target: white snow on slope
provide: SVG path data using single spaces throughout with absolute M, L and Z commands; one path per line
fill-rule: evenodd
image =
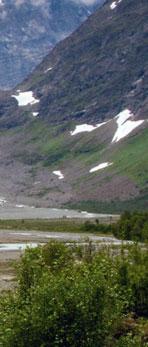
M 64 178 L 64 176 L 60 170 L 56 170 L 58 171 L 53 171 L 53 174 L 57 176 L 58 176 L 58 177 L 60 180 Z
M 112 165 L 114 163 L 105 162 L 103 163 L 102 163 L 95 167 L 90 170 L 89 172 L 92 173 L 105 168 Z
M 50 67 L 44 71 L 44 73 L 48 73 L 47 72 L 52 70 L 52 67 Z
M 130 110 L 126 109 L 120 113 L 115 117 L 118 127 L 112 140 L 112 142 L 117 142 L 121 140 L 121 139 L 125 137 L 129 134 L 137 127 L 141 125 L 144 121 L 145 120 L 132 121 L 134 120 L 128 120 L 134 116 L 131 112 Z
M 87 124 L 77 125 L 76 126 L 74 131 L 70 131 L 71 136 L 73 136 L 79 133 L 86 132 L 90 132 L 98 128 L 107 123 L 108 122 L 102 122 L 104 123 L 100 123 L 95 126 Z
M 117 4 L 115 0 L 110 6 L 110 7 L 113 11 L 114 8 L 116 8 Z
M 121 3 L 122 0 L 116 0 L 115 2 L 114 0 L 110 6 L 111 10 L 114 10 L 117 6 L 120 2 Z
M 19 106 L 25 106 L 29 104 L 33 105 L 34 104 L 39 102 L 39 99 L 37 99 L 33 96 L 33 92 L 32 91 L 22 92 L 18 91 L 19 94 L 17 95 L 12 95 L 12 97 L 16 99 L 18 103 Z
M 32 112 L 32 114 L 35 118 L 36 117 L 39 115 L 39 112 Z

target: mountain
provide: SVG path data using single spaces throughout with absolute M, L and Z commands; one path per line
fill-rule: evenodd
M 56 46 L 52 51 L 25 81 L 10 92 L 1 92 L 0 96 L 1 162 L 0 172 L 1 192 L 2 197 L 17 204 L 32 204 L 38 206 L 69 206 L 96 211 L 119 212 L 125 208 L 132 209 L 136 208 L 145 209 L 147 205 L 148 179 L 148 154 L 147 150 L 148 142 L 148 128 L 147 111 L 148 107 L 147 90 L 148 65 L 146 44 L 147 34 L 147 21 L 148 15 L 147 0 L 118 0 L 114 2 L 109 0 L 97 11 L 93 14 L 71 35 Z
M 53 123 L 65 120 L 77 120 L 81 112 L 85 109 L 84 116 L 85 121 L 93 122 L 107 118 L 111 118 L 113 114 L 118 114 L 120 110 L 130 106 L 135 113 L 139 114 L 144 118 L 147 114 L 147 94 L 148 96 L 147 83 L 148 54 L 147 45 L 147 21 L 148 9 L 146 1 L 123 0 L 116 8 L 112 10 L 109 2 L 100 10 L 92 16 L 71 36 L 68 39 L 61 42 L 35 71 L 35 73 L 22 85 L 27 89 L 32 89 L 40 99 L 39 110 L 41 116 Z M 49 67 L 51 70 L 47 71 Z
M 0 30 L 1 34 L 0 41 L 0 89 L 6 89 L 15 86 L 18 82 L 22 81 L 52 48 L 60 40 L 67 36 L 79 26 L 81 22 L 85 20 L 104 0 L 94 0 L 88 2 L 84 0 L 0 0 Z

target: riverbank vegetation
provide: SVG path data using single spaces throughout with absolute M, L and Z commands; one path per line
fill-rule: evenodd
M 148 212 L 135 212 L 131 213 L 127 211 L 123 213 L 119 221 L 114 225 L 113 229 L 113 233 L 117 238 L 125 240 L 131 240 L 144 242 L 148 241 Z
M 68 232 L 81 232 L 81 229 L 84 222 L 79 219 L 68 219 L 65 218 L 61 219 L 35 219 L 7 220 L 0 220 L 0 229 L 9 230 L 25 230 L 29 231 L 34 230 L 39 231 Z
M 129 212 L 127 211 L 122 214 L 120 218 L 116 223 L 104 224 L 99 223 L 98 219 L 95 220 L 95 222 L 91 221 L 86 221 L 83 226 L 82 228 L 84 231 L 100 233 L 105 234 L 112 234 L 119 239 L 124 240 L 129 240 L 141 242 L 147 242 L 148 240 L 148 212 Z
M 47 219 L 43 220 L 39 219 L 33 220 L 0 220 L 0 229 L 9 230 L 27 230 L 29 231 L 34 230 L 39 231 L 60 232 L 89 233 L 114 235 L 116 237 L 123 240 L 130 240 L 144 242 L 148 240 L 148 212 L 124 212 L 121 217 L 117 216 L 109 216 L 107 217 L 88 220 L 72 219 L 57 219 L 49 220 Z
M 3 295 L 0 304 L 1 338 L 0 346 L 7 347 L 96 347 L 147 347 L 148 343 L 148 255 L 146 251 L 146 246 L 142 249 L 136 244 L 120 248 L 114 247 L 104 247 L 95 252 L 92 244 L 66 246 L 62 243 L 53 241 L 45 246 L 34 249 L 27 249 L 18 266 L 18 289 L 14 292 Z

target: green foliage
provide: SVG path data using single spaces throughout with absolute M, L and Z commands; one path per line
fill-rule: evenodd
M 18 277 L 20 292 L 21 296 L 26 297 L 28 294 L 30 288 L 37 283 L 42 273 L 43 267 L 44 269 L 45 264 L 44 260 L 42 256 L 42 251 L 41 247 L 39 247 L 32 249 L 28 248 L 26 249 L 25 256 L 22 256 L 21 261 L 21 262 L 17 268 L 18 273 Z
M 145 347 L 146 345 L 142 343 L 142 335 L 135 330 L 135 321 L 131 323 L 127 315 L 132 311 L 139 315 L 147 317 L 148 310 L 146 305 L 147 289 L 148 285 L 147 281 L 148 257 L 145 251 L 136 246 L 127 249 L 123 248 L 116 253 L 116 257 L 112 255 L 112 250 L 106 249 L 99 250 L 99 253 L 91 253 L 91 257 L 89 257 L 91 244 L 80 251 L 77 246 L 68 247 L 61 243 L 51 242 L 45 247 L 39 247 L 33 250 L 27 249 L 24 256 L 22 257 L 18 271 L 19 285 L 16 293 L 3 296 L 0 303 L 1 341 L 3 347 L 80 347 L 122 347 L 126 346 L 131 347 Z
M 70 266 L 73 256 L 72 258 L 72 254 L 71 250 L 62 243 L 53 241 L 43 247 L 42 252 L 43 259 L 46 265 L 51 267 L 49 268 L 56 271 L 57 271 L 61 270 L 63 267 L 69 264 Z
M 34 219 L 26 220 L 28 219 L 22 220 L 0 220 L 0 227 L 1 229 L 10 230 L 10 229 L 15 230 L 37 230 L 41 231 L 60 232 L 82 232 L 83 230 L 83 226 L 84 222 L 81 220 L 71 219 L 71 220 L 62 218 L 64 219 L 50 219 L 52 220 L 44 219 Z
M 148 159 L 148 152 L 146 149 L 148 146 L 148 129 L 146 128 L 136 136 L 132 137 L 127 140 L 127 142 L 115 149 L 115 152 L 111 158 L 111 159 L 114 163 L 114 171 L 115 169 L 118 174 L 126 175 L 140 186 L 143 187 L 147 187 L 148 169 L 147 165 Z
M 88 220 L 82 225 L 82 230 L 89 232 L 95 232 L 105 234 L 111 233 L 111 225 L 109 224 L 103 224 L 99 223 L 99 221 L 97 218 L 95 222 L 92 221 L 92 222 Z
M 124 212 L 119 221 L 114 227 L 114 235 L 119 238 L 126 240 L 145 241 L 147 241 L 148 239 L 148 212 L 135 212 L 131 213 L 127 211 L 128 212 Z
M 124 336 L 123 335 L 115 345 L 115 347 L 147 347 L 147 342 L 142 341 L 142 337 L 140 336 L 132 336 L 134 335 L 129 333 L 128 335 Z
M 97 232 L 103 234 L 110 232 L 110 228 L 107 224 L 103 224 L 103 222 L 108 223 L 112 222 L 114 219 L 114 217 L 109 217 L 103 218 L 104 217 L 97 219 L 94 221 L 85 220 L 79 219 L 57 219 L 49 220 L 45 219 L 29 220 L 0 220 L 0 228 L 4 229 L 5 230 L 30 230 L 39 231 L 60 232 L 84 233 L 89 232 Z M 102 223 L 98 222 L 101 221 L 102 219 Z
M 122 213 L 126 210 L 130 210 L 131 212 L 136 210 L 143 211 L 147 211 L 148 193 L 147 189 L 145 189 L 145 190 L 140 196 L 127 200 L 123 201 L 117 200 L 106 201 L 88 200 L 83 200 L 76 203 L 69 203 L 65 204 L 65 207 L 75 209 L 85 210 L 90 212 L 101 213 Z

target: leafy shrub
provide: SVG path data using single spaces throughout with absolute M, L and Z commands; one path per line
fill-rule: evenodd
M 51 242 L 45 245 L 42 250 L 42 256 L 46 265 L 50 266 L 50 269 L 55 270 L 60 270 L 65 266 L 71 263 L 73 256 L 72 258 L 72 253 L 70 249 L 71 248 L 65 247 L 64 243 L 52 241 Z
M 122 239 L 127 240 L 142 241 L 147 241 L 148 239 L 148 212 L 135 212 L 131 213 L 127 211 L 122 214 L 122 215 L 119 221 L 114 226 L 113 231 L 115 236 Z
M 133 246 L 128 248 L 124 248 L 113 257 L 112 250 L 106 249 L 99 250 L 100 253 L 92 254 L 90 263 L 86 258 L 85 253 L 68 247 L 61 243 L 51 242 L 46 247 L 26 250 L 25 255 L 22 257 L 19 268 L 19 285 L 16 293 L 3 297 L 0 304 L 0 316 L 2 328 L 1 339 L 3 347 L 80 347 L 122 347 L 126 346 L 131 347 L 145 347 L 141 343 L 140 337 L 132 331 L 134 337 L 132 342 L 131 336 L 126 329 L 122 335 L 125 318 L 131 311 L 135 314 L 147 317 L 148 310 L 146 305 L 147 289 L 147 281 L 148 257 L 145 251 L 141 250 L 139 246 Z M 79 252 L 79 262 L 77 257 Z
M 96 221 L 94 222 L 88 220 L 83 224 L 82 229 L 83 231 L 92 232 L 96 232 L 104 234 L 111 233 L 112 231 L 112 226 L 107 224 L 102 224 L 98 222 L 100 221 L 96 219 Z

